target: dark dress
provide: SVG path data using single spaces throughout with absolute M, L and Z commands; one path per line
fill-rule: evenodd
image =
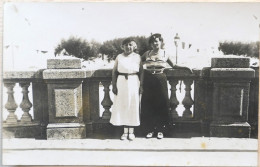
M 169 122 L 169 101 L 168 92 L 167 79 L 165 74 L 161 72 L 155 72 L 151 70 L 144 70 L 144 80 L 143 87 L 144 91 L 142 96 L 141 107 L 141 124 L 143 132 L 147 133 L 150 132 L 165 132 L 167 126 Z M 145 54 L 149 57 L 149 52 Z M 158 60 L 161 61 L 163 60 Z

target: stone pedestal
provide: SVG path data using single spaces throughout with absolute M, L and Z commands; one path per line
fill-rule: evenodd
M 249 96 L 250 82 L 254 75 L 254 70 L 249 68 L 249 58 L 212 58 L 212 68 L 210 72 L 210 76 L 213 82 L 213 110 L 212 121 L 210 125 L 210 136 L 219 137 L 250 137 L 250 125 L 247 123 L 248 119 L 248 112 Z
M 45 131 L 45 127 L 43 126 L 38 122 L 35 121 L 31 123 L 27 123 L 19 122 L 16 124 L 11 124 L 5 123 L 3 124 L 3 128 L 2 132 L 3 138 L 32 138 L 41 139 L 45 138 L 45 134 L 44 136 Z
M 61 139 L 84 138 L 86 137 L 85 126 L 83 120 L 82 87 L 82 82 L 86 75 L 85 71 L 81 70 L 81 64 L 80 59 L 51 59 L 47 61 L 47 65 L 48 69 L 43 72 L 43 79 L 47 82 L 48 92 L 48 103 L 49 123 L 47 127 L 47 139 Z
M 86 131 L 85 126 L 84 124 L 76 123 L 58 123 L 56 124 L 52 123 L 47 126 L 47 139 L 78 139 L 82 138 L 86 136 Z
M 214 122 L 210 124 L 210 136 L 215 137 L 228 137 L 245 138 L 249 138 L 250 136 L 251 130 L 251 126 L 246 122 L 231 123 L 226 123 Z

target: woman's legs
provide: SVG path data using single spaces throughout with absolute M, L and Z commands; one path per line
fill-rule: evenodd
M 157 138 L 161 139 L 162 137 L 163 139 L 163 133 L 167 132 L 166 131 L 169 120 L 169 101 L 168 92 L 167 79 L 165 75 L 166 74 L 155 74 L 155 79 L 156 77 L 155 84 L 157 89 L 155 91 L 156 96 L 153 103 L 154 105 L 154 121 L 156 125 Z
M 129 127 L 129 134 L 133 134 L 134 132 L 134 127 Z
M 121 140 L 126 140 L 128 136 L 129 141 L 130 140 L 134 140 L 135 138 L 134 131 L 134 127 L 130 126 L 124 126 L 124 132 L 121 137 Z
M 154 129 L 153 114 L 154 116 L 153 111 L 154 110 L 152 102 L 154 93 L 153 92 L 153 81 L 154 79 L 153 74 L 147 71 L 144 71 L 144 91 L 142 95 L 141 106 L 141 127 L 144 134 L 145 135 L 147 135 L 147 133 L 152 132 Z
M 129 130 L 127 126 L 124 126 L 124 131 L 121 137 L 121 140 L 126 140 L 128 135 Z
M 129 140 L 134 140 L 135 138 L 134 131 L 134 127 L 129 127 L 129 137 L 128 135 Z
M 128 126 L 124 126 L 124 133 L 127 134 L 128 134 L 129 130 Z
M 141 115 L 142 121 L 141 121 L 143 129 L 146 135 L 151 132 L 165 132 L 165 126 L 168 125 L 169 115 L 169 99 L 168 94 L 167 79 L 165 74 L 152 74 L 148 72 L 145 72 L 144 79 L 144 92 L 142 96 L 142 110 Z M 153 136 L 154 135 L 148 134 L 150 136 L 145 136 L 149 138 Z

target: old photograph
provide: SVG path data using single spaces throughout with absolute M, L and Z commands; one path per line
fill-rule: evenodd
M 258 166 L 259 53 L 260 47 L 260 2 L 251 3 L 159 2 L 5 2 L 3 6 L 3 38 L 1 104 L 2 165 L 10 166 L 19 165 L 53 165 L 118 166 Z

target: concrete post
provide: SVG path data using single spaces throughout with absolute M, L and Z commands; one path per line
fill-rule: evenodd
M 47 127 L 47 139 L 65 139 L 86 138 L 86 132 L 85 125 L 83 121 L 83 114 L 82 91 L 82 81 L 86 76 L 86 72 L 81 69 L 81 63 L 80 59 L 73 58 L 63 58 L 61 59 L 51 59 L 47 60 L 47 69 L 43 73 L 43 79 L 46 81 L 48 89 L 48 103 L 49 123 Z
M 248 121 L 248 112 L 249 98 L 250 80 L 254 77 L 255 71 L 249 68 L 249 58 L 237 58 L 231 57 L 229 58 L 223 57 L 221 58 L 212 58 L 212 68 L 210 72 L 210 76 L 213 82 L 213 110 L 212 121 L 210 125 L 210 136 L 219 137 L 242 137 L 246 138 L 250 137 L 250 126 L 247 121 Z

